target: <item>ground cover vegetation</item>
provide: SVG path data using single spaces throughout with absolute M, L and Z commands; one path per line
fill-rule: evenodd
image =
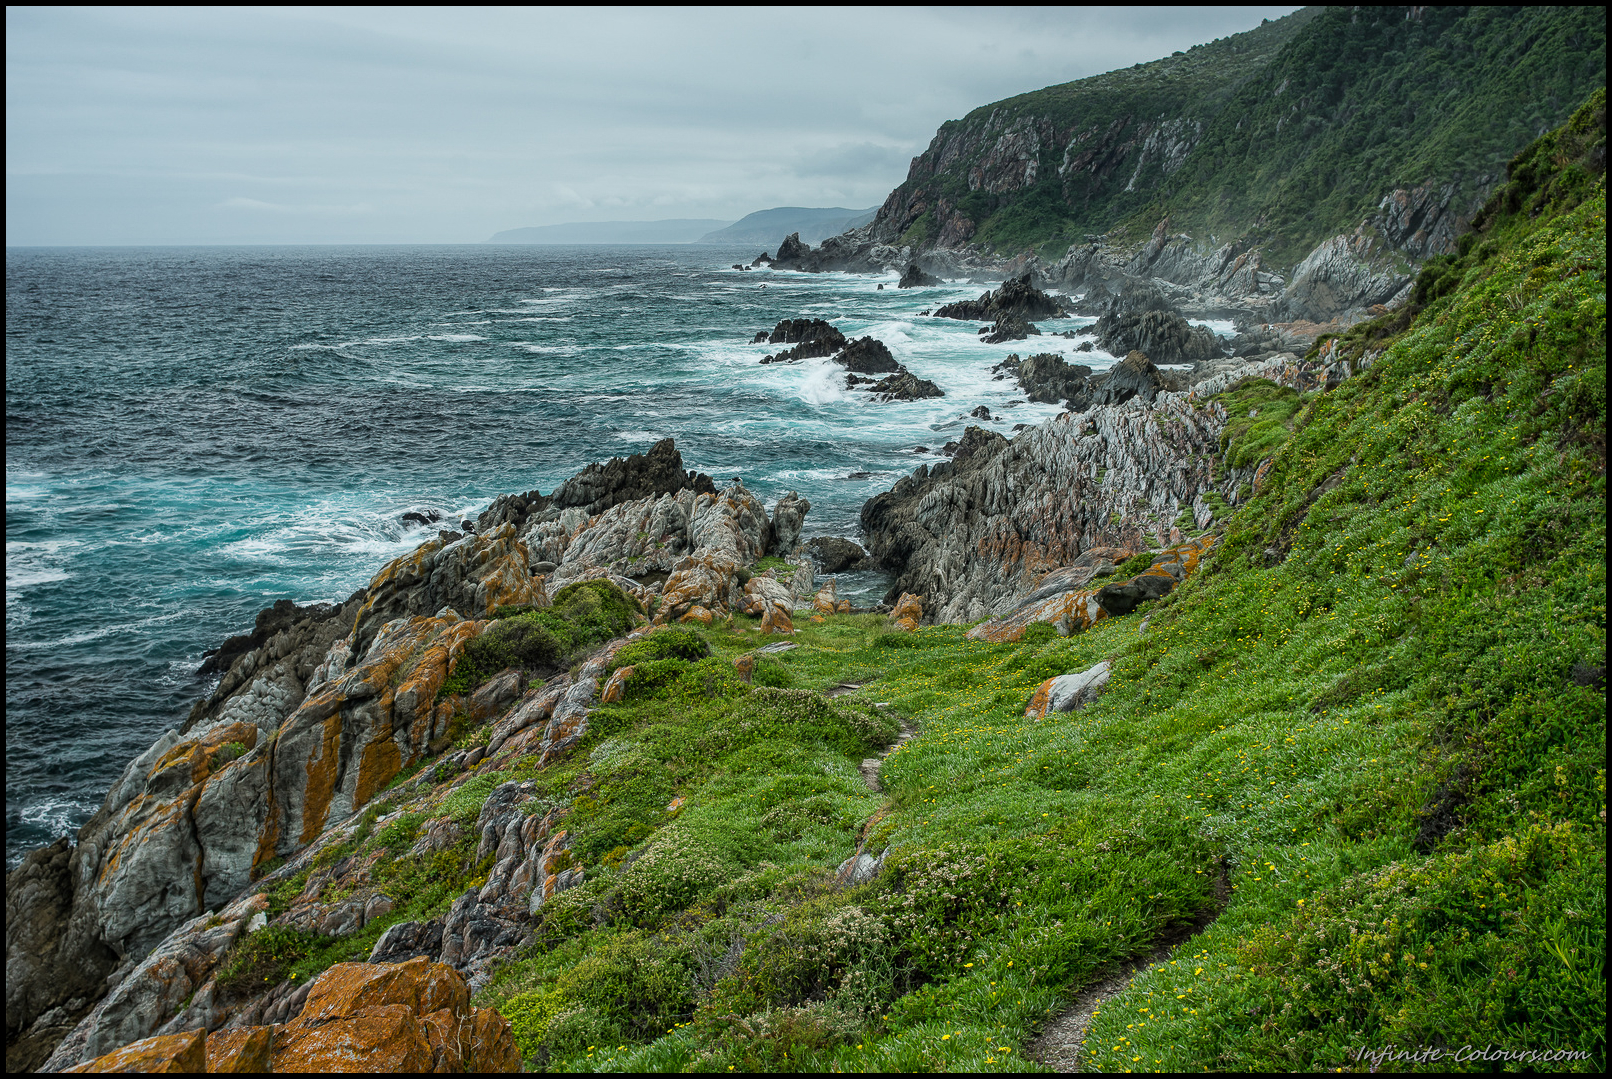
M 660 630 L 616 653 L 614 668 L 633 667 L 622 701 L 598 707 L 573 753 L 542 769 L 533 757 L 449 784 L 439 764 L 390 788 L 269 899 L 276 913 L 346 859 L 367 858 L 398 909 L 341 940 L 268 929 L 244 938 L 219 980 L 241 990 L 364 955 L 388 925 L 433 917 L 487 876 L 471 825 L 499 783 L 531 780 L 533 813 L 565 807 L 570 855 L 587 879 L 537 909 L 528 941 L 477 996 L 508 1016 L 528 1067 L 552 1070 L 1037 1071 L 1024 1052 L 1040 1023 L 1121 962 L 1175 945 L 1094 1015 L 1083 1052 L 1092 1070 L 1368 1070 L 1358 1048 L 1497 1046 L 1587 1054 L 1532 1066 L 1598 1071 L 1605 1066 L 1605 247 L 1604 92 L 1522 155 L 1458 254 L 1425 270 L 1414 306 L 1321 344 L 1365 370 L 1329 391 L 1304 394 L 1246 382 L 1221 399 L 1234 416 L 1224 457 L 1272 460 L 1259 488 L 1226 512 L 1217 552 L 1170 596 L 1069 638 L 1038 625 L 1016 643 L 968 641 L 963 625 L 896 632 L 876 613 L 798 621 L 793 650 L 769 655 L 756 618 Z M 1081 711 L 1027 719 L 1026 702 L 1043 679 L 1110 662 L 1107 692 Z M 405 854 L 443 816 L 467 828 L 463 841 L 426 857 Z M 883 857 L 879 872 L 857 884 L 838 869 L 859 853 Z M 609 612 L 619 593 L 600 583 L 581 606 Z M 859 766 L 884 753 L 875 791 Z M 504 611 L 500 639 L 531 612 Z

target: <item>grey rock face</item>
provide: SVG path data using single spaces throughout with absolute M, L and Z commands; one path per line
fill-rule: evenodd
M 82 924 L 72 927 L 74 884 L 72 866 L 73 849 L 65 837 L 50 846 L 30 852 L 19 867 L 6 876 L 6 936 L 7 940 L 6 999 L 8 1040 L 33 1026 L 45 1012 L 76 997 L 96 998 L 104 987 L 104 979 L 117 964 L 117 955 Z
M 1095 405 L 1085 412 L 1060 415 L 1009 440 L 977 428 L 968 428 L 952 461 L 920 468 L 862 506 L 861 522 L 871 555 L 897 576 L 886 602 L 906 591 L 923 597 L 924 612 L 936 621 L 959 622 L 1005 615 L 1034 593 L 1049 570 L 1071 565 L 1092 548 L 1111 547 L 1133 551 L 1165 544 L 1173 521 L 1188 507 L 1207 516 L 1211 511 L 1202 496 L 1212 491 L 1234 505 L 1239 487 L 1253 478 L 1254 468 L 1231 470 L 1216 479 L 1218 441 L 1227 420 L 1219 404 L 1201 402 L 1243 377 L 1263 377 L 1307 390 L 1325 381 L 1321 360 L 1309 368 L 1290 355 L 1220 374 L 1185 393 L 1159 389 L 1149 402 L 1140 392 L 1120 405 Z
M 716 488 L 708 476 L 683 470 L 681 455 L 671 438 L 656 443 L 647 453 L 612 459 L 604 464 L 591 464 L 555 489 L 550 499 L 549 511 L 578 507 L 587 515 L 594 515 L 621 503 L 691 489 L 699 493 L 713 493 Z
M 798 546 L 805 516 L 810 511 L 810 502 L 791 490 L 777 501 L 772 514 L 772 541 L 768 549 L 769 554 L 784 556 L 792 555 Z
M 1049 691 L 1047 711 L 1065 713 L 1077 710 L 1097 699 L 1106 687 L 1109 680 L 1110 664 L 1105 660 L 1082 672 L 1069 674 L 1053 679 Z
M 902 289 L 942 284 L 941 280 L 925 272 L 915 263 L 909 263 L 907 267 L 903 272 L 897 287 Z

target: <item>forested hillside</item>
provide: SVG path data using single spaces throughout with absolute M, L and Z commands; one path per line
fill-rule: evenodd
M 1518 8 L 1309 8 L 1273 23 L 1165 59 L 996 102 L 944 125 L 881 209 L 875 232 L 883 241 L 949 247 L 972 241 L 1008 255 L 1030 248 L 1053 259 L 1086 234 L 1119 230 L 1134 239 L 1145 237 L 1161 219 L 1207 243 L 1249 238 L 1265 246 L 1267 265 L 1290 267 L 1321 240 L 1356 227 L 1390 190 L 1430 183 L 1449 188 L 1440 198 L 1464 215 L 1501 176 L 1506 161 L 1532 139 L 1560 123 L 1605 77 L 1605 14 L 1596 7 Z

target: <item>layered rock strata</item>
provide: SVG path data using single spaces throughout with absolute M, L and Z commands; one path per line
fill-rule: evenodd
M 1219 505 L 1236 506 L 1243 485 L 1252 482 L 1257 467 L 1219 470 L 1219 440 L 1227 422 L 1223 407 L 1209 398 L 1244 377 L 1266 378 L 1303 390 L 1328 384 L 1327 357 L 1306 364 L 1289 354 L 1263 363 L 1241 363 L 1203 380 L 1188 391 L 1157 390 L 1149 401 L 1140 391 L 1119 404 L 1105 404 L 1062 415 L 1009 439 L 976 427 L 968 428 L 951 462 L 922 467 L 864 505 L 860 518 L 870 554 L 897 577 L 886 602 L 906 592 L 924 597 L 925 610 L 934 621 L 965 622 L 1006 615 L 1035 592 L 1048 573 L 1068 567 L 1093 548 L 1143 549 L 1168 545 L 1175 522 L 1189 511 L 1195 528 L 1208 528 Z

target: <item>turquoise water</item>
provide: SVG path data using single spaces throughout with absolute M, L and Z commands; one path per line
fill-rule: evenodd
M 1073 353 L 1079 341 L 1047 336 L 1014 346 L 979 344 L 976 324 L 920 317 L 920 310 L 980 293 L 978 284 L 895 290 L 895 277 L 730 270 L 751 248 L 430 246 L 93 249 L 10 249 L 7 254 L 6 774 L 8 863 L 87 820 L 122 767 L 211 687 L 193 677 L 203 651 L 250 627 L 256 611 L 278 599 L 338 601 L 430 534 L 402 526 L 404 511 L 434 509 L 454 519 L 477 512 L 501 492 L 551 488 L 590 461 L 644 450 L 659 437 L 675 436 L 686 466 L 743 483 L 770 501 L 792 489 L 812 500 L 805 534 L 856 536 L 860 504 L 895 481 L 973 423 L 1007 432 L 1060 410 L 1022 402 L 1017 386 L 989 372 L 1010 350 Z M 826 360 L 760 366 L 770 347 L 748 341 L 784 317 L 828 318 L 849 336 L 876 335 L 907 367 L 945 390 L 944 399 L 880 404 L 844 387 L 843 370 Z M 879 574 L 842 578 L 842 592 L 873 603 L 888 584 Z M 1094 351 L 1077 358 L 1100 369 L 1113 358 Z M 968 414 L 983 403 L 998 419 L 981 422 Z M 1063 331 L 1089 320 L 1042 325 Z

